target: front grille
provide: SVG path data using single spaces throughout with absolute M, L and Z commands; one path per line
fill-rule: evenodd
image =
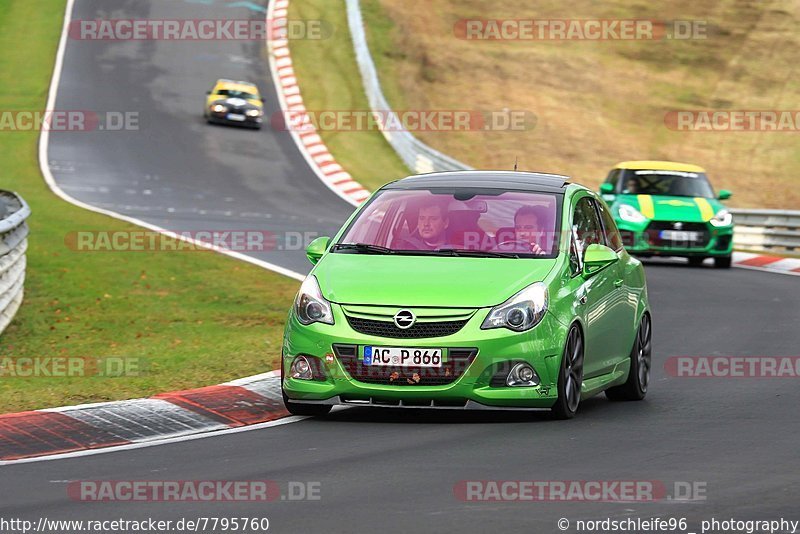
M 359 318 L 346 315 L 349 325 L 356 331 L 363 334 L 380 337 L 404 339 L 439 337 L 455 334 L 465 326 L 468 320 L 419 322 L 407 329 L 398 328 L 393 321 L 383 321 Z
M 335 354 L 349 375 L 355 380 L 363 383 L 402 386 L 429 386 L 450 384 L 459 378 L 472 362 L 477 354 L 477 348 L 461 348 L 449 349 L 447 360 L 440 368 L 385 366 L 365 366 L 358 356 L 358 348 L 354 345 L 346 345 L 334 344 L 333 349 Z
M 706 224 L 702 223 L 692 223 L 686 222 L 677 224 L 669 221 L 652 221 L 648 226 L 645 232 L 649 242 L 652 246 L 667 248 L 705 248 L 708 244 L 710 240 L 710 235 Z M 660 237 L 661 230 L 693 232 L 698 233 L 698 239 L 694 240 L 684 241 L 665 240 Z

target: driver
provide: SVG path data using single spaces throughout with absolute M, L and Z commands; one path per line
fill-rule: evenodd
M 446 235 L 446 231 L 449 225 L 449 212 L 447 202 L 433 199 L 426 201 L 420 205 L 419 210 L 416 229 L 408 238 L 403 240 L 403 246 L 410 249 L 421 250 L 436 250 L 445 247 L 447 242 Z
M 635 177 L 631 177 L 626 181 L 625 192 L 629 194 L 637 194 L 639 191 L 639 185 L 638 181 Z
M 541 245 L 543 243 L 544 233 L 543 225 L 541 223 L 542 218 L 538 209 L 530 205 L 519 208 L 515 214 L 514 221 L 515 240 L 526 247 L 530 247 L 530 251 L 535 254 L 542 255 L 546 254 Z

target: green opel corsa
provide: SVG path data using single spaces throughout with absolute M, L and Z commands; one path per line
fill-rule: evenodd
M 609 208 L 595 193 L 558 175 L 495 171 L 462 171 L 413 176 L 385 185 L 360 206 L 334 238 L 321 237 L 310 243 L 307 254 L 314 268 L 302 284 L 288 318 L 282 349 L 284 403 L 295 415 L 324 415 L 335 405 L 480 409 L 545 409 L 559 418 L 573 418 L 581 400 L 604 391 L 611 400 L 642 400 L 648 390 L 651 362 L 651 318 L 643 266 L 625 251 Z

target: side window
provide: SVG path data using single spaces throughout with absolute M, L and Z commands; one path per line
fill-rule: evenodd
M 623 171 L 620 169 L 612 169 L 607 176 L 605 183 L 609 183 L 613 185 L 616 192 L 618 189 L 620 176 Z
M 599 202 L 597 205 L 600 212 L 604 230 L 605 244 L 614 250 L 618 252 L 623 249 L 623 245 L 620 233 L 607 205 L 603 202 Z
M 598 214 L 593 200 L 588 197 L 584 197 L 577 202 L 575 209 L 572 228 L 577 250 L 576 251 L 581 260 L 586 249 L 590 244 L 604 244 L 604 236 Z
M 575 236 L 573 235 L 570 240 L 570 247 L 569 260 L 571 272 L 573 276 L 579 274 L 582 270 L 582 261 L 579 254 L 578 254 Z

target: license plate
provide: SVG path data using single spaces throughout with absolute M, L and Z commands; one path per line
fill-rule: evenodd
M 699 232 L 683 231 L 665 230 L 660 231 L 660 237 L 662 240 L 683 242 L 697 241 L 701 241 L 701 236 Z
M 365 346 L 363 364 L 370 366 L 424 367 L 438 368 L 442 366 L 442 349 L 381 347 Z
M 227 119 L 233 121 L 244 121 L 245 119 L 245 115 L 229 113 L 227 116 Z

